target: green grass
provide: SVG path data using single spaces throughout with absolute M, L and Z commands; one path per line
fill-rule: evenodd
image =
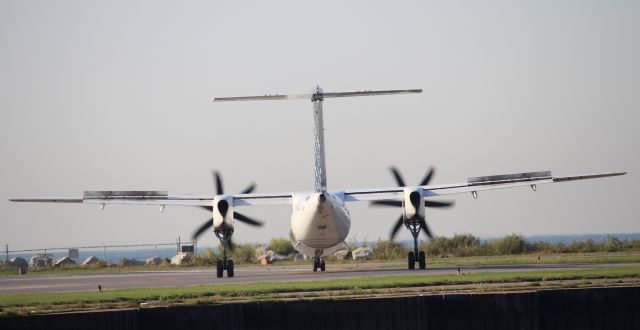
M 489 256 L 451 257 L 427 257 L 428 267 L 458 266 L 495 265 L 540 264 L 557 264 L 580 263 L 590 264 L 595 263 L 640 263 L 640 251 L 627 251 L 625 252 L 566 253 L 558 254 L 532 254 Z M 113 267 L 95 268 L 86 268 L 76 265 L 59 268 L 27 272 L 26 276 L 95 274 L 152 271 L 157 271 L 183 269 L 210 269 L 214 266 L 190 265 L 177 266 L 173 265 Z M 376 262 L 394 262 L 405 263 L 406 259 L 390 260 L 329 260 L 330 264 L 350 265 L 348 264 L 358 265 Z M 288 261 L 275 264 L 280 266 L 295 265 L 309 265 L 310 261 Z M 17 271 L 12 269 L 0 269 L 0 276 L 17 276 Z M 397 264 L 389 263 L 388 267 L 397 267 Z M 245 263 L 240 265 L 258 265 Z
M 369 277 L 353 279 L 244 284 L 210 285 L 179 287 L 153 288 L 142 288 L 97 292 L 0 294 L 0 309 L 9 311 L 13 308 L 29 306 L 56 306 L 60 307 L 65 305 L 84 306 L 88 304 L 101 304 L 98 308 L 108 308 L 109 304 L 126 302 L 132 305 L 147 301 L 180 302 L 184 300 L 218 296 L 223 297 L 252 297 L 271 294 L 305 292 L 319 292 L 331 290 L 356 290 L 356 293 L 366 289 L 418 287 L 439 285 L 504 283 L 554 280 L 640 277 L 640 267 L 617 267 L 604 269 L 560 270 L 528 271 L 520 272 L 491 272 L 456 275 L 422 275 L 383 277 Z
M 453 257 L 436 257 L 428 258 L 428 264 L 433 267 L 442 266 L 461 266 L 484 265 L 548 264 L 557 264 L 580 263 L 588 264 L 603 263 L 627 263 L 640 262 L 640 253 L 636 252 L 616 252 L 614 253 L 604 252 L 598 253 L 576 253 L 554 254 L 531 254 L 513 255 L 491 256 Z

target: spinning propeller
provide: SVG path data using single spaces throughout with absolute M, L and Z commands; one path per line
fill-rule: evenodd
M 416 210 L 419 208 L 421 202 L 423 201 L 425 207 L 436 208 L 447 208 L 453 206 L 455 202 L 447 201 L 433 201 L 423 200 L 421 193 L 414 191 L 409 194 L 409 199 L 411 203 Z M 385 200 L 371 202 L 371 205 L 399 207 L 403 207 L 403 201 Z M 391 167 L 390 169 L 399 187 L 407 187 L 399 171 L 395 167 Z M 390 234 L 390 240 L 393 240 L 404 221 L 404 213 L 397 220 Z M 414 220 L 419 222 L 426 235 L 431 239 L 433 238 L 433 234 L 423 217 Z M 420 186 L 424 186 L 428 185 L 434 175 L 435 169 L 431 167 L 419 185 Z
M 235 210 L 233 214 L 234 219 L 252 226 L 262 226 L 263 223 L 240 213 Z M 195 241 L 199 236 L 213 226 L 213 216 L 196 229 L 192 237 Z M 222 181 L 220 173 L 215 170 L 212 174 L 217 195 L 223 195 L 224 193 Z M 220 200 L 217 204 L 218 211 L 224 216 L 225 216 L 229 208 L 229 203 L 225 200 Z M 256 185 L 252 182 L 248 187 L 241 192 L 241 194 L 249 194 L 255 189 Z M 210 213 L 213 212 L 213 206 L 200 206 L 200 207 L 209 211 Z M 231 248 L 233 244 L 229 244 Z

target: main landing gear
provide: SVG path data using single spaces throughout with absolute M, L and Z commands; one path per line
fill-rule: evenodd
M 322 251 L 321 250 L 317 250 L 315 253 L 315 255 L 313 258 L 313 271 L 316 272 L 317 272 L 319 268 L 323 273 L 325 271 L 326 267 L 325 262 L 320 256 L 322 255 Z
M 234 268 L 233 259 L 227 257 L 227 251 L 233 231 L 215 231 L 216 235 L 219 239 L 223 248 L 223 259 L 218 259 L 216 263 L 216 271 L 217 278 L 222 278 L 226 269 L 228 278 L 234 277 Z
M 412 270 L 416 268 L 414 267 L 417 261 L 419 269 L 426 269 L 426 255 L 424 251 L 418 251 L 418 245 L 417 241 L 420 233 L 422 229 L 422 223 L 418 221 L 412 221 L 407 223 L 407 227 L 410 231 L 413 237 L 414 243 L 414 251 L 408 252 L 408 269 Z

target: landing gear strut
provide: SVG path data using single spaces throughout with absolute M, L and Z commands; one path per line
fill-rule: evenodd
M 228 278 L 234 277 L 234 268 L 233 259 L 227 257 L 227 251 L 233 231 L 215 231 L 215 235 L 217 236 L 220 241 L 223 248 L 223 259 L 218 259 L 216 263 L 216 274 L 218 278 L 222 278 L 224 275 L 224 270 L 226 270 Z
M 319 269 L 323 272 L 325 271 L 326 267 L 325 262 L 320 256 L 322 255 L 322 251 L 321 250 L 317 250 L 315 253 L 315 255 L 313 258 L 313 270 L 315 273 Z
M 407 227 L 411 233 L 413 237 L 414 243 L 414 250 L 408 253 L 408 269 L 415 269 L 415 263 L 417 262 L 420 269 L 426 269 L 426 256 L 424 251 L 418 251 L 418 238 L 420 233 L 422 229 L 422 223 L 418 221 L 411 221 L 407 223 Z

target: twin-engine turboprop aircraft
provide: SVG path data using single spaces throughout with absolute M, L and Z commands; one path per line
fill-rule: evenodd
M 85 191 L 82 198 L 28 198 L 10 199 L 15 202 L 92 203 L 104 208 L 105 204 L 130 204 L 159 205 L 162 211 L 166 205 L 198 206 L 212 212 L 212 218 L 195 231 L 195 237 L 212 228 L 222 245 L 224 253 L 223 258 L 217 262 L 217 276 L 222 277 L 226 269 L 228 278 L 234 276 L 233 260 L 226 256 L 234 229 L 234 219 L 252 225 L 261 225 L 257 221 L 237 212 L 236 208 L 261 204 L 287 204 L 292 206 L 291 227 L 292 243 L 296 250 L 313 258 L 313 271 L 325 270 L 324 257 L 342 247 L 350 229 L 350 217 L 346 202 L 368 201 L 376 205 L 401 207 L 402 213 L 394 225 L 391 235 L 392 239 L 403 224 L 410 231 L 414 240 L 414 248 L 407 256 L 409 269 L 414 269 L 417 262 L 420 269 L 426 268 L 425 252 L 419 251 L 417 242 L 419 233 L 423 230 L 431 239 L 432 233 L 426 222 L 425 207 L 448 207 L 453 203 L 433 200 L 436 196 L 470 193 L 476 198 L 479 191 L 525 186 L 529 186 L 534 190 L 541 184 L 624 175 L 626 172 L 605 173 L 599 174 L 555 177 L 548 171 L 489 176 L 471 178 L 461 183 L 434 185 L 429 184 L 435 172 L 431 169 L 417 186 L 407 186 L 396 168 L 391 169 L 398 186 L 381 188 L 334 190 L 327 190 L 324 144 L 323 109 L 322 105 L 325 98 L 421 93 L 422 89 L 325 93 L 320 87 L 316 87 L 311 94 L 253 96 L 213 98 L 213 102 L 271 100 L 310 100 L 313 104 L 315 160 L 315 191 L 302 193 L 251 193 L 256 186 L 252 185 L 239 194 L 227 194 L 223 192 L 222 181 L 218 173 L 214 176 L 217 193 L 213 195 L 177 195 L 162 191 Z

